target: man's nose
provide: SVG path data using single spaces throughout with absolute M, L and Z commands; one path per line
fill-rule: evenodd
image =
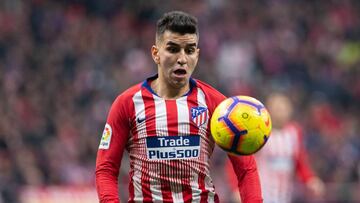
M 178 64 L 182 65 L 187 63 L 187 59 L 186 55 L 185 50 L 181 50 L 179 54 L 178 61 L 177 59 Z

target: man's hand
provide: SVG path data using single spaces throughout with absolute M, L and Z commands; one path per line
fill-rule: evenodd
M 324 196 L 325 191 L 325 187 L 323 182 L 317 177 L 313 177 L 315 178 L 311 178 L 306 184 L 307 188 L 312 192 L 312 194 L 318 198 L 320 198 Z

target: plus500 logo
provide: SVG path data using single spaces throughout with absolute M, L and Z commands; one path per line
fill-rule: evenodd
M 165 160 L 182 159 L 195 158 L 199 157 L 200 149 L 200 136 L 173 136 L 159 137 L 153 136 L 155 137 L 147 137 L 146 141 L 147 147 L 147 155 L 148 159 L 155 160 Z

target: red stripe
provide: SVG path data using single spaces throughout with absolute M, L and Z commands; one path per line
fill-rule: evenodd
M 162 178 L 161 179 L 161 188 L 163 200 L 163 202 L 173 202 L 172 197 L 170 185 L 169 166 L 169 160 L 167 160 L 166 163 L 163 163 L 160 168 L 160 173 Z
M 203 173 L 199 173 L 198 180 L 199 187 L 202 191 L 201 196 L 201 198 L 200 202 L 203 203 L 207 203 L 208 201 L 207 202 L 208 195 L 208 191 L 205 190 L 205 174 Z
M 167 119 L 168 135 L 171 136 L 177 136 L 178 134 L 178 116 L 176 100 L 167 100 L 165 101 L 166 103 Z
M 182 193 L 184 202 L 192 202 L 192 191 L 190 183 L 190 178 L 184 178 L 180 181 L 182 181 Z M 179 163 L 181 164 L 180 168 L 182 171 L 186 171 L 185 174 L 186 172 L 185 176 L 184 174 L 181 175 L 184 175 L 184 177 L 190 177 L 190 169 L 184 164 Z
M 147 91 L 142 91 L 142 96 L 144 103 L 145 108 L 146 126 L 147 137 L 154 136 L 156 136 L 156 132 L 150 130 L 152 129 L 156 129 L 155 122 L 155 118 L 151 118 L 150 115 L 155 115 L 155 103 L 153 97 L 151 93 Z M 142 175 L 141 180 L 143 197 L 143 201 L 146 202 L 152 202 L 152 195 L 150 190 L 149 171 L 149 165 L 145 160 L 142 164 L 142 169 L 141 171 Z M 142 150 L 146 150 L 145 148 Z M 143 153 L 146 154 L 146 152 Z

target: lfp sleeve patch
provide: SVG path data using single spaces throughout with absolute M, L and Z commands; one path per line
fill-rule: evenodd
M 110 145 L 111 138 L 112 134 L 112 130 L 111 126 L 107 123 L 106 124 L 104 130 L 102 134 L 101 143 L 100 141 L 99 149 L 109 149 Z
M 196 135 L 192 136 L 166 136 L 162 137 L 158 136 L 148 137 L 146 138 L 147 152 L 147 158 L 153 160 L 168 160 L 183 159 L 198 158 L 200 153 L 200 136 Z

